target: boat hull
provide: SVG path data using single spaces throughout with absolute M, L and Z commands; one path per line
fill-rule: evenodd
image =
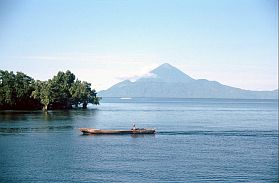
M 91 128 L 80 128 L 80 130 L 84 135 L 93 134 L 153 134 L 155 133 L 155 129 L 144 129 L 128 130 L 103 130 Z

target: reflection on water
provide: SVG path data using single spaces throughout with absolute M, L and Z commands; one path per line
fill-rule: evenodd
M 133 138 L 151 138 L 149 137 L 154 138 L 155 136 L 155 134 L 82 134 L 79 136 L 87 136 L 92 137 L 92 136 L 97 138 L 100 137 L 109 138 L 113 138 L 126 137 L 128 136 L 129 138 L 129 136 Z
M 43 111 L 39 110 L 35 111 L 16 111 L 10 110 L 4 111 L 0 111 L 0 135 L 14 134 L 37 133 L 50 133 L 57 132 L 61 133 L 73 131 L 75 124 L 86 119 L 93 124 L 94 124 L 94 120 L 93 122 L 89 121 L 95 118 L 94 117 L 98 111 L 96 109 L 92 109 L 84 110 L 80 110 L 67 110 L 47 111 Z
M 131 137 L 134 138 L 142 138 L 155 137 L 155 134 L 131 134 Z
M 23 111 L 12 111 L 8 110 L 10 111 L 0 111 L 0 122 L 19 121 L 18 120 L 22 121 L 27 120 L 27 115 L 31 115 L 37 112 Z
M 66 110 L 48 111 L 44 111 L 40 110 L 34 111 L 24 111 L 8 110 L 0 111 L 0 122 L 6 122 L 4 123 L 11 122 L 21 121 L 36 120 L 42 120 L 46 121 L 59 120 L 70 120 L 77 117 L 82 115 L 84 117 L 90 117 L 94 116 L 97 111 L 97 109 L 83 110 L 85 109 L 78 109 L 74 110 Z
M 15 128 L 17 127 L 7 128 L 0 128 L 0 134 L 3 133 L 24 133 L 39 132 L 43 132 L 60 131 L 65 131 L 71 129 L 75 128 L 74 127 L 69 125 L 67 126 L 44 126 L 36 128 L 37 127 L 33 128 L 35 127 L 32 128 L 24 127 Z

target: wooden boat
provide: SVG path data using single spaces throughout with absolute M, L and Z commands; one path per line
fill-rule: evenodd
M 146 128 L 131 130 L 133 129 L 129 130 L 103 130 L 91 128 L 81 128 L 79 129 L 84 135 L 95 134 L 153 134 L 155 133 L 155 129 L 144 129 Z

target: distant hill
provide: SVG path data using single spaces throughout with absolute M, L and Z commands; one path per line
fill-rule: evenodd
M 220 83 L 216 81 L 211 81 L 204 79 L 199 79 L 197 80 L 192 78 L 178 69 L 167 63 L 165 63 L 156 68 L 146 75 L 133 82 L 129 80 L 125 80 L 121 82 L 114 85 L 108 89 L 99 92 L 97 96 L 106 97 L 149 97 L 172 98 L 227 98 L 250 99 L 274 99 L 278 98 L 278 90 L 268 91 L 257 91 L 245 90 L 238 88 L 227 86 Z

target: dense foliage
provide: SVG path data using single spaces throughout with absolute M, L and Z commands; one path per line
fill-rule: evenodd
M 57 75 L 47 81 L 36 81 L 32 78 L 21 72 L 16 73 L 0 70 L 0 109 L 36 109 L 43 108 L 44 110 L 51 109 L 69 109 L 73 106 L 77 107 L 81 104 L 83 108 L 86 108 L 88 103 L 99 104 L 100 99 L 94 89 L 91 89 L 91 84 L 84 81 L 83 82 L 75 78 L 75 75 L 69 71 L 63 72 L 59 71 Z

